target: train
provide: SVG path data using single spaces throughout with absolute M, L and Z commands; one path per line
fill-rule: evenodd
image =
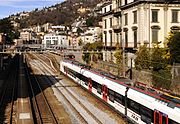
M 158 92 L 151 88 L 145 88 L 140 85 L 134 85 L 134 82 L 132 80 L 121 77 L 118 77 L 106 72 L 96 69 L 94 69 L 89 66 L 80 63 L 74 60 L 65 59 L 60 61 L 60 71 L 66 76 L 70 78 L 77 83 L 94 95 L 106 103 L 119 113 L 127 118 L 131 122 L 137 124 L 180 124 L 180 99 L 171 97 L 162 93 Z

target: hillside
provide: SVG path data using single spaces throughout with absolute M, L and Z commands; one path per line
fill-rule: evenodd
M 24 18 L 13 18 L 15 21 L 20 23 L 20 27 L 23 28 L 24 28 L 35 25 L 40 25 L 44 24 L 48 22 L 53 24 L 56 25 L 69 25 L 73 23 L 77 18 L 85 18 L 85 19 L 89 17 L 91 12 L 96 5 L 102 1 L 100 0 L 66 0 L 66 1 L 52 6 L 50 7 L 46 7 L 40 10 L 36 9 L 30 12 L 29 11 L 29 16 Z M 78 9 L 81 8 L 88 8 L 86 9 L 88 10 L 83 13 L 79 12 Z M 19 16 L 17 13 L 16 17 Z M 96 20 L 94 17 L 92 18 Z

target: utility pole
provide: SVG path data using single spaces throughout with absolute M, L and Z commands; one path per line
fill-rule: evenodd
M 125 43 L 123 38 L 122 41 L 122 48 L 123 52 L 122 50 L 123 58 L 122 62 L 123 64 L 123 77 L 125 77 Z

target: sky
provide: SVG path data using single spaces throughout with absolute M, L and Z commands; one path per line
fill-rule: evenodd
M 3 17 L 8 17 L 10 15 L 15 14 L 19 12 L 26 11 L 30 11 L 36 9 L 34 8 L 38 8 L 42 9 L 40 8 L 51 6 L 62 2 L 66 0 L 0 0 L 0 19 L 5 18 Z

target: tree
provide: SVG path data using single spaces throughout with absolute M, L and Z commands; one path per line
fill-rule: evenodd
M 115 52 L 114 56 L 116 59 L 116 64 L 121 65 L 122 65 L 123 60 L 123 56 L 122 49 L 121 51 L 118 47 Z
M 90 53 L 83 53 L 82 59 L 84 59 L 82 60 L 86 62 L 86 64 L 88 64 L 90 63 L 91 56 Z
M 0 20 L 0 33 L 4 33 L 6 36 L 6 42 L 4 43 L 11 44 L 13 40 L 14 39 L 19 37 L 19 33 L 16 29 L 15 31 L 11 23 L 11 21 L 7 18 L 3 18 L 5 19 Z
M 136 56 L 137 56 L 135 59 L 135 68 L 139 70 L 145 69 L 149 69 L 150 67 L 150 53 L 149 49 L 148 49 L 146 44 L 142 46 L 138 49 L 140 50 L 136 52 Z
M 123 66 L 123 52 L 118 46 L 115 52 L 114 56 L 116 59 L 116 63 L 118 66 L 118 75 L 119 75 L 121 70 L 123 70 L 122 66 L 123 68 L 122 64 Z
M 153 67 L 152 76 L 153 84 L 154 86 L 159 88 L 159 87 L 167 89 L 169 89 L 171 84 L 171 73 L 168 67 L 168 61 L 165 56 L 167 48 L 166 47 L 164 48 L 160 48 L 158 44 L 156 44 L 158 43 L 154 44 L 154 48 L 152 49 L 151 60 L 151 67 Z
M 167 60 L 163 57 L 165 53 L 165 49 L 164 48 L 160 48 L 158 44 L 154 44 L 154 48 L 152 49 L 151 60 L 151 66 L 153 67 L 153 71 L 158 71 L 162 69 L 164 69 L 162 70 L 166 69 L 167 65 Z
M 89 18 L 86 20 L 86 24 L 88 28 L 89 27 L 93 26 L 93 18 L 91 18 L 93 17 Z
M 158 71 L 153 71 L 152 77 L 153 81 L 153 86 L 157 87 L 158 88 L 168 89 L 169 91 L 171 84 L 171 75 L 170 70 L 167 69 L 165 70 L 162 69 Z
M 103 43 L 100 41 L 99 41 L 92 43 L 88 43 L 84 46 L 83 47 L 84 50 L 89 50 L 90 51 L 95 50 L 99 50 L 100 52 L 103 48 Z
M 180 46 L 180 32 L 174 32 L 173 34 L 169 34 L 171 35 L 167 38 L 168 42 L 167 45 L 169 49 L 170 57 L 170 59 L 171 63 L 175 62 L 176 63 L 180 63 L 180 48 L 179 50 Z

